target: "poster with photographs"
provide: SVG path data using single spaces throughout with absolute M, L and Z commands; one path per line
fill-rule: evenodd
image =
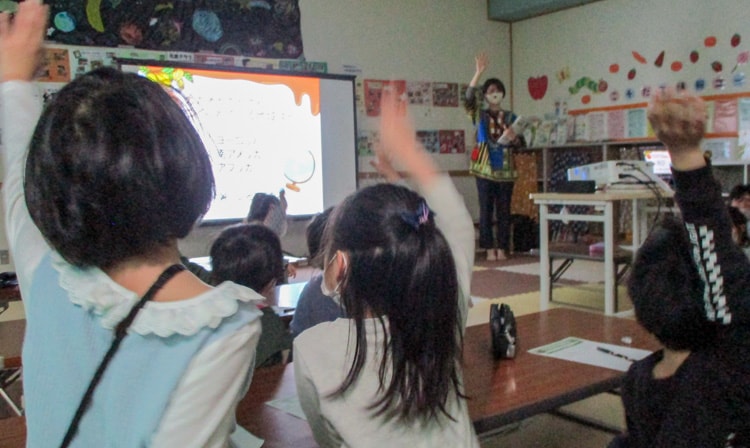
M 105 51 L 100 49 L 88 48 L 80 48 L 72 51 L 73 59 L 72 57 L 73 71 L 74 69 L 73 77 L 76 77 L 103 66 L 110 66 L 114 65 L 115 52 L 111 51 Z
M 431 106 L 432 100 L 431 83 L 422 81 L 409 81 L 406 85 L 407 96 L 409 105 L 422 106 Z
M 384 84 L 388 81 L 380 80 L 372 80 L 366 79 L 364 82 L 364 94 L 366 115 L 370 117 L 376 117 L 380 115 L 380 105 Z
M 53 82 L 68 83 L 71 79 L 69 53 L 67 49 L 53 48 L 46 48 L 43 50 L 42 63 L 37 80 L 40 82 Z
M 400 98 L 404 98 L 406 91 L 406 81 L 402 80 L 366 80 L 364 82 L 364 89 L 365 107 L 366 115 L 370 117 L 375 117 L 380 116 L 380 104 L 383 92 L 390 92 Z M 400 113 L 405 114 L 405 106 L 398 109 Z
M 439 153 L 440 147 L 439 135 L 438 131 L 432 130 L 423 130 L 416 133 L 417 139 L 424 147 L 429 153 Z
M 444 154 L 465 153 L 465 134 L 464 130 L 440 130 L 439 135 L 440 153 Z
M 375 147 L 379 141 L 379 135 L 377 131 L 362 130 L 358 133 L 357 144 L 357 152 L 359 156 L 370 156 L 374 155 L 374 151 Z
M 433 105 L 437 107 L 457 107 L 459 103 L 458 100 L 458 83 L 432 83 L 433 101 Z

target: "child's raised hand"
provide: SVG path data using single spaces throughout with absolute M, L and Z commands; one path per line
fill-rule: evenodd
M 656 135 L 668 148 L 671 154 L 677 154 L 687 151 L 699 150 L 699 144 L 704 136 L 706 120 L 706 107 L 702 99 L 696 96 L 678 93 L 671 89 L 655 94 L 648 108 L 648 118 Z
M 48 7 L 36 0 L 27 0 L 18 4 L 18 9 L 12 20 L 9 13 L 0 13 L 0 82 L 15 80 L 31 80 L 36 70 L 39 59 L 39 55 L 44 39 L 48 16 Z
M 437 176 L 437 167 L 432 159 L 416 139 L 416 133 L 410 118 L 404 109 L 406 104 L 393 92 L 384 92 L 381 99 L 380 144 L 378 148 L 378 159 L 394 162 L 405 169 L 421 186 L 426 186 Z

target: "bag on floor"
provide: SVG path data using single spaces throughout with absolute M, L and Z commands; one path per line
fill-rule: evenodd
M 490 324 L 492 343 L 492 348 L 495 359 L 508 359 L 515 358 L 518 341 L 515 316 L 508 304 L 491 304 L 490 313 Z

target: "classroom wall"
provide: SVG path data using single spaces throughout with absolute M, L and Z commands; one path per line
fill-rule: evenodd
M 706 93 L 750 91 L 747 80 L 742 87 L 734 87 L 732 76 L 750 71 L 745 63 L 731 73 L 740 52 L 750 49 L 750 32 L 745 35 L 743 25 L 750 23 L 750 6 L 745 0 L 680 0 L 607 0 L 518 22 L 511 25 L 487 20 L 486 1 L 420 0 L 402 1 L 300 0 L 305 57 L 307 61 L 327 61 L 329 73 L 356 73 L 359 79 L 393 79 L 468 83 L 474 71 L 474 54 L 484 49 L 491 57 L 487 75 L 502 78 L 510 87 L 510 106 L 521 115 L 541 115 L 555 111 L 555 100 L 565 101 L 569 110 L 642 102 L 641 88 L 685 81 L 689 88 L 699 77 L 707 81 Z M 473 144 L 470 124 L 461 109 L 415 108 L 412 112 L 417 129 L 465 129 L 467 148 Z M 220 227 L 197 228 L 180 246 L 187 256 L 205 256 Z M 305 253 L 304 221 L 294 221 L 283 241 L 285 250 L 297 254 Z M 478 214 L 475 186 L 472 177 L 458 175 L 454 180 L 475 220 Z M 467 170 L 467 154 L 435 155 L 436 162 L 446 171 Z M 583 77 L 596 81 L 605 80 L 609 88 L 600 94 L 582 89 L 573 95 L 569 90 Z M 528 90 L 528 78 L 547 76 L 548 87 L 542 99 L 534 100 Z M 359 129 L 377 129 L 377 119 L 359 116 Z M 710 84 L 719 75 L 727 80 L 724 90 L 714 91 Z M 371 171 L 366 156 L 359 161 L 361 172 Z M 714 47 L 705 47 L 704 39 L 714 35 L 718 41 Z M 662 66 L 657 68 L 653 63 L 661 51 L 666 52 Z M 699 61 L 693 65 L 688 57 L 693 50 L 699 51 Z M 719 74 L 710 66 L 713 61 L 721 61 L 723 68 Z M 682 61 L 683 68 L 677 73 L 670 68 L 674 61 Z M 742 41 L 732 48 L 730 38 L 738 32 Z M 633 55 L 634 50 L 646 59 L 646 64 L 639 63 Z M 626 99 L 624 93 L 629 87 L 635 91 L 634 98 Z M 629 81 L 626 74 L 633 68 L 637 69 L 635 78 Z M 612 101 L 610 95 L 613 90 L 619 91 L 619 100 Z M 618 73 L 610 73 L 611 64 L 619 64 Z M 591 98 L 587 105 L 581 101 L 586 93 Z M 0 265 L 0 270 L 11 270 L 13 265 Z M 364 179 L 361 185 L 372 183 L 374 179 Z
M 413 0 L 406 2 L 395 0 L 361 1 L 341 0 L 300 0 L 305 57 L 308 61 L 327 61 L 329 73 L 355 73 L 359 82 L 366 79 L 469 83 L 475 69 L 474 54 L 482 49 L 491 56 L 488 72 L 503 79 L 510 79 L 509 25 L 488 20 L 486 1 L 478 0 L 457 2 L 453 0 Z M 473 145 L 472 127 L 462 108 L 414 107 L 412 113 L 416 129 L 465 129 L 466 146 Z M 180 247 L 187 256 L 206 255 L 220 228 L 198 228 Z M 284 250 L 296 254 L 307 253 L 304 238 L 305 221 L 292 221 L 283 242 Z M 478 219 L 477 199 L 473 177 L 459 176 L 454 179 L 473 216 Z M 468 154 L 435 154 L 438 165 L 445 171 L 468 171 Z M 359 111 L 357 118 L 359 130 L 376 130 L 378 120 Z M 373 173 L 374 169 L 369 164 L 371 157 L 364 156 L 359 159 L 359 172 Z M 363 178 L 360 187 L 378 181 L 373 178 Z
M 750 50 L 750 3 L 745 0 L 606 0 L 514 23 L 512 27 L 513 75 L 513 89 L 515 112 L 535 116 L 555 111 L 555 101 L 566 102 L 568 110 L 623 105 L 649 101 L 642 93 L 644 87 L 650 87 L 652 91 L 662 85 L 674 86 L 682 80 L 689 91 L 695 92 L 695 80 L 703 79 L 707 85 L 700 95 L 711 95 L 750 91 L 750 66 L 741 63 L 734 71 L 739 54 Z M 529 91 L 529 79 L 547 76 L 548 88 L 544 98 L 534 100 Z M 606 90 L 594 92 L 585 86 L 574 94 L 569 91 L 580 79 L 593 80 L 599 88 L 601 80 L 606 82 Z M 725 79 L 725 88 L 713 89 L 712 82 L 719 77 Z M 746 75 L 742 86 L 734 86 L 733 77 L 742 74 Z M 737 46 L 732 46 L 731 37 L 739 33 L 740 40 Z M 716 37 L 716 45 L 706 46 L 705 39 Z M 690 58 L 691 51 L 697 51 L 698 59 L 694 64 Z M 660 67 L 655 63 L 663 50 L 664 56 Z M 635 96 L 628 99 L 624 93 L 631 88 Z M 716 72 L 712 66 L 716 62 L 721 63 L 722 69 Z M 633 52 L 637 52 L 646 62 L 639 62 Z M 635 70 L 634 79 L 628 79 L 628 72 Z M 609 68 L 616 63 L 619 69 L 614 73 Z M 611 99 L 612 92 L 617 92 L 617 100 Z M 586 95 L 591 102 L 584 105 Z

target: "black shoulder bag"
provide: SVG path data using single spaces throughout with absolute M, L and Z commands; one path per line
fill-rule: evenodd
M 174 264 L 166 269 L 159 277 L 140 300 L 133 307 L 125 318 L 116 326 L 112 343 L 98 367 L 77 409 L 61 444 L 61 448 L 67 448 L 75 437 L 81 419 L 89 407 L 94 391 L 101 379 L 105 370 L 118 349 L 121 343 L 127 334 L 128 329 L 134 320 L 141 308 L 176 274 L 186 269 L 182 264 Z

